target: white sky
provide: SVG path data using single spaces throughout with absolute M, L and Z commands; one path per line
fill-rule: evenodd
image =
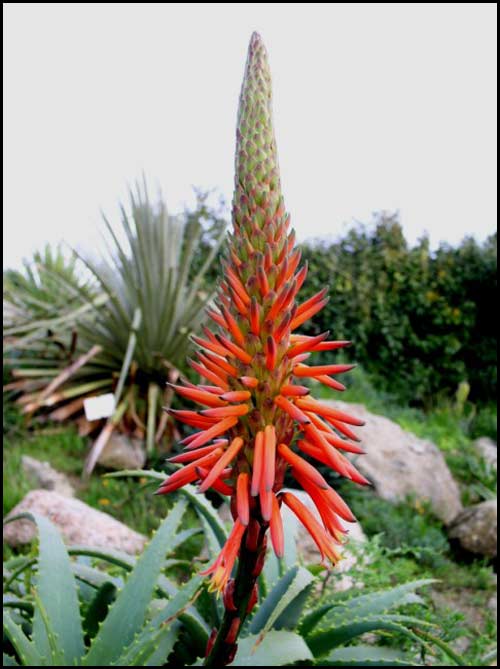
M 95 243 L 101 206 L 112 219 L 125 186 L 144 170 L 153 183 L 159 183 L 173 212 L 191 199 L 191 186 L 217 187 L 231 200 L 236 109 L 248 42 L 252 31 L 259 30 L 268 48 L 274 83 L 275 119 L 284 193 L 299 238 L 339 234 L 351 219 L 369 220 L 373 211 L 399 209 L 407 238 L 412 242 L 426 229 L 434 245 L 442 239 L 456 244 L 467 233 L 483 240 L 496 227 L 496 3 L 158 3 L 4 3 L 5 25 L 4 134 L 4 264 L 11 267 L 46 241 L 67 240 L 70 244 Z

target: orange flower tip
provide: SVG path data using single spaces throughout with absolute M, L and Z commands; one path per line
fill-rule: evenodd
M 230 391 L 220 395 L 220 399 L 227 401 L 243 402 L 251 398 L 251 393 L 248 391 Z
M 214 444 L 203 447 L 192 451 L 188 451 L 183 453 L 178 454 L 166 459 L 166 462 L 177 463 L 181 463 L 188 462 L 192 461 L 209 454 L 222 445 L 219 440 L 214 440 Z M 227 444 L 227 440 L 222 440 L 226 441 Z
M 225 392 L 224 389 L 219 386 L 202 384 L 203 385 L 199 385 L 199 388 L 210 393 L 217 395 L 221 395 Z
M 204 492 L 213 485 L 222 473 L 226 466 L 230 463 L 240 450 L 244 442 L 241 437 L 235 437 L 232 441 L 228 449 L 223 452 L 206 477 L 200 486 L 200 491 Z
M 278 558 L 282 558 L 284 554 L 284 536 L 283 523 L 280 511 L 279 503 L 277 497 L 273 494 L 272 503 L 272 512 L 270 522 L 270 531 L 273 548 L 275 553 Z
M 279 395 L 274 398 L 274 402 L 277 406 L 283 410 L 294 420 L 298 422 L 303 425 L 309 425 L 311 422 L 310 418 L 294 404 L 285 397 L 281 395 Z
M 258 431 L 255 438 L 254 447 L 254 453 L 253 468 L 251 486 L 251 496 L 255 497 L 258 495 L 261 488 L 261 483 L 263 474 L 264 458 L 264 431 Z
M 242 416 L 248 413 L 250 407 L 246 404 L 238 404 L 224 407 L 207 409 L 197 412 L 204 416 L 216 418 L 223 418 L 229 416 Z
M 296 385 L 290 384 L 285 384 L 280 389 L 280 394 L 283 396 L 304 396 L 310 394 L 310 389 L 305 386 Z
M 236 497 L 238 518 L 245 527 L 249 524 L 249 489 L 248 491 L 249 480 L 248 473 L 243 472 L 238 475 L 236 486 Z
M 271 502 L 270 498 L 272 493 L 266 492 L 264 496 L 261 491 L 260 498 L 261 514 L 264 521 L 269 522 L 271 518 L 272 512 Z
M 263 485 L 266 493 L 270 492 L 272 490 L 275 480 L 275 464 L 276 442 L 276 433 L 274 425 L 266 425 L 264 432 L 264 444 L 263 448 L 264 452 L 263 468 L 261 486 Z
M 240 382 L 245 386 L 251 388 L 255 388 L 259 385 L 259 381 L 257 378 L 249 376 L 243 376 L 239 378 Z
M 283 459 L 292 467 L 292 474 L 294 474 L 297 469 L 298 475 L 298 479 L 303 476 L 306 480 L 311 482 L 317 487 L 325 490 L 329 487 L 325 479 L 316 468 L 293 451 L 285 444 L 281 443 L 278 447 L 278 452 Z
M 272 336 L 268 336 L 266 343 L 266 365 L 267 369 L 271 371 L 275 368 L 276 364 L 277 354 L 277 348 L 275 340 Z

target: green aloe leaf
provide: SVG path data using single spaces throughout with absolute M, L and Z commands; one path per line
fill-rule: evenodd
M 248 628 L 249 634 L 265 634 L 274 624 L 295 599 L 298 596 L 313 582 L 313 576 L 306 569 L 296 566 L 291 569 L 282 577 L 260 605 Z
M 22 610 L 26 611 L 28 615 L 32 616 L 34 612 L 34 606 L 31 602 L 19 599 L 16 598 L 10 595 L 4 595 L 3 600 L 3 605 L 4 609 L 7 608 Z
M 39 653 L 34 643 L 29 640 L 25 635 L 20 626 L 15 623 L 10 613 L 6 611 L 3 615 L 3 625 L 4 633 L 11 643 L 20 659 L 23 666 L 38 666 L 45 663 L 43 658 Z
M 272 627 L 275 629 L 284 629 L 295 630 L 301 617 L 302 617 L 306 604 L 311 596 L 315 586 L 314 580 L 312 580 L 310 584 L 305 587 L 291 602 L 282 612 L 276 620 Z
M 84 660 L 85 666 L 95 666 L 108 665 L 116 661 L 120 656 L 122 648 L 132 642 L 135 636 L 143 626 L 147 612 L 165 556 L 168 550 L 169 540 L 174 536 L 181 521 L 187 506 L 186 502 L 181 500 L 175 505 L 154 535 L 126 582 L 95 638 L 92 646 Z
M 217 537 L 217 536 L 212 527 L 206 518 L 201 513 L 197 512 L 198 517 L 202 526 L 204 536 L 210 559 L 215 560 L 219 554 L 222 548 L 221 544 Z
M 212 530 L 221 548 L 223 547 L 227 539 L 228 534 L 220 517 L 215 509 L 205 496 L 199 494 L 194 486 L 187 485 L 179 490 L 180 494 L 187 498 L 199 516 L 204 518 Z
M 299 632 L 306 637 L 317 625 L 320 620 L 328 614 L 328 624 L 335 625 L 356 617 L 365 617 L 383 613 L 393 607 L 414 602 L 414 591 L 418 588 L 433 583 L 435 579 L 423 579 L 404 584 L 387 590 L 356 596 L 341 602 L 330 602 L 308 613 L 301 622 Z
M 376 617 L 347 619 L 341 624 L 328 626 L 327 628 L 310 634 L 305 638 L 315 657 L 324 655 L 336 647 L 346 644 L 353 639 L 360 636 L 365 633 L 380 630 L 385 630 L 397 632 L 409 637 L 414 641 L 420 642 L 419 637 L 414 634 L 411 630 L 404 626 L 404 623 L 423 625 L 422 621 L 410 617 L 400 616 L 381 615 Z
M 97 589 L 106 583 L 112 584 L 115 588 L 119 588 L 123 586 L 123 580 L 117 577 L 111 576 L 109 573 L 87 565 L 79 563 L 73 563 L 72 568 L 73 572 L 77 580 Z
M 251 635 L 239 640 L 237 653 L 233 662 L 230 666 L 247 666 L 251 667 L 264 666 L 289 666 L 296 662 L 304 662 L 314 660 L 311 652 L 303 638 L 297 634 L 289 631 L 282 631 L 272 630 L 261 640 L 260 635 Z
M 36 615 L 37 613 L 45 630 L 49 651 L 49 666 L 67 666 L 65 659 L 65 649 L 60 645 L 59 640 L 55 632 L 44 604 L 40 598 L 39 594 L 35 591 L 34 596 L 36 608 Z M 45 654 L 43 658 L 47 657 Z
M 65 664 L 71 665 L 79 662 L 85 651 L 76 584 L 72 571 L 70 558 L 58 531 L 47 518 L 31 513 L 22 513 L 10 519 L 26 518 L 36 524 L 39 532 L 38 576 L 36 589 L 37 595 L 46 612 L 48 623 L 58 640 L 58 646 Z M 33 622 L 33 640 L 40 654 L 48 657 L 50 653 L 50 644 L 45 625 L 42 619 L 40 607 L 35 607 Z
M 198 534 L 203 530 L 200 528 L 188 528 L 177 533 L 175 537 L 172 540 L 169 546 L 168 554 L 172 554 L 178 547 L 193 536 Z
M 422 630 L 420 627 L 416 632 L 418 637 L 420 637 L 426 641 L 434 644 L 444 651 L 447 656 L 451 659 L 459 666 L 467 666 L 467 662 L 450 647 L 450 645 L 445 642 L 441 639 L 435 636 L 430 634 L 427 630 Z M 496 651 L 494 656 L 496 658 Z
M 129 571 L 134 568 L 137 561 L 136 557 L 116 549 L 111 549 L 79 545 L 74 545 L 68 549 L 70 555 L 81 555 L 100 559 Z
M 3 654 L 3 666 L 19 666 L 15 659 L 8 655 L 4 653 Z
M 337 649 L 332 652 L 327 659 L 316 663 L 317 666 L 422 666 L 417 664 L 412 660 L 406 658 L 404 654 L 389 648 L 378 648 L 375 646 L 362 645 L 358 646 Z
M 156 646 L 152 653 L 148 657 L 145 661 L 143 666 L 161 666 L 165 664 L 179 636 L 182 627 L 179 622 L 174 622 L 169 628 L 162 630 L 162 635 L 156 639 Z
M 195 576 L 176 592 L 172 598 L 152 620 L 148 622 L 144 628 L 123 653 L 117 663 L 121 666 L 133 666 L 139 662 L 146 663 L 149 659 L 150 655 L 154 653 L 159 642 L 167 646 L 167 642 L 163 637 L 164 633 L 170 628 L 175 620 L 181 617 L 191 604 L 204 579 L 199 576 Z M 208 639 L 208 629 L 203 629 L 201 638 L 193 639 L 204 648 Z M 172 646 L 177 637 L 175 633 L 175 638 L 172 642 Z

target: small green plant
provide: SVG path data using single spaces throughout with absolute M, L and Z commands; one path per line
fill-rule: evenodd
M 489 437 L 495 441 L 497 440 L 497 431 L 498 427 L 497 412 L 497 406 L 495 403 L 491 403 L 478 408 L 471 419 L 470 426 L 470 434 L 471 438 L 476 438 L 484 436 Z

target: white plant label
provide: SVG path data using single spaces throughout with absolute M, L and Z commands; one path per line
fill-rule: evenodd
M 86 418 L 88 421 L 92 421 L 109 417 L 115 412 L 115 402 L 114 395 L 111 393 L 101 395 L 84 399 L 84 409 Z

